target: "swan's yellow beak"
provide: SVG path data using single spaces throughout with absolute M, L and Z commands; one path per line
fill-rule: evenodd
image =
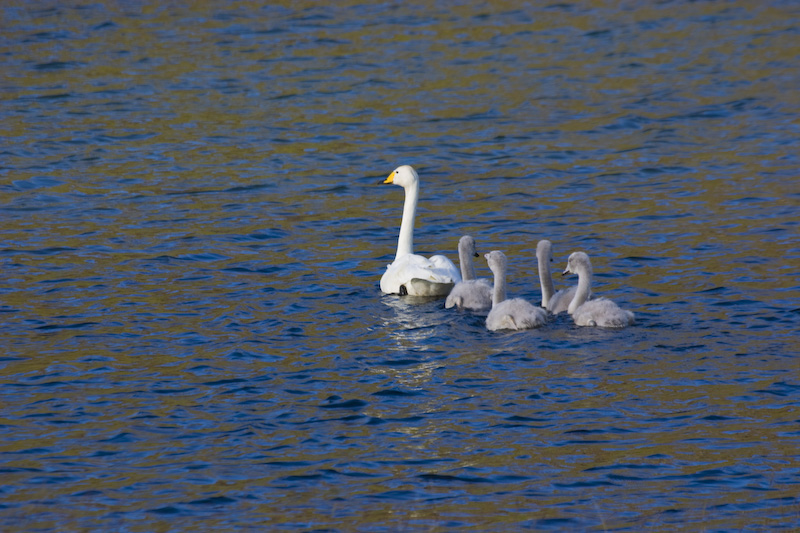
M 386 184 L 393 184 L 395 175 L 396 172 L 394 171 L 381 183 Z

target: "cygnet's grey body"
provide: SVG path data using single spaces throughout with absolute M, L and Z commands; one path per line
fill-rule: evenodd
M 455 307 L 477 311 L 490 309 L 492 305 L 492 287 L 486 279 L 476 279 L 473 257 L 478 257 L 474 238 L 466 234 L 459 241 L 458 249 L 459 253 L 459 259 L 462 281 L 455 285 L 448 296 L 445 303 L 446 308 Z
M 550 269 L 550 264 L 553 260 L 552 255 L 552 243 L 548 240 L 541 240 L 537 245 L 537 259 L 539 276 L 542 295 L 542 307 L 554 314 L 558 314 L 567 311 L 570 303 L 574 297 L 578 286 L 574 286 L 556 291 L 555 291 Z
M 494 283 L 492 308 L 486 320 L 486 325 L 489 330 L 515 330 L 535 328 L 544 325 L 547 319 L 546 311 L 520 298 L 506 299 L 506 280 L 507 258 L 501 251 L 493 251 L 486 254 L 488 264 L 494 275 Z
M 592 326 L 621 328 L 635 323 L 634 313 L 622 309 L 614 302 L 606 298 L 587 299 L 590 292 L 593 272 L 591 262 L 587 254 L 583 252 L 574 252 L 569 256 L 566 270 L 563 274 L 571 273 L 579 275 L 577 291 L 568 308 L 568 312 L 578 326 Z

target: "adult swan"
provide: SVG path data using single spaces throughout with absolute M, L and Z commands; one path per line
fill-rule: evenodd
M 394 261 L 387 268 L 380 281 L 380 287 L 384 293 L 419 296 L 446 296 L 455 284 L 462 280 L 459 271 L 451 261 L 442 255 L 435 255 L 429 259 L 413 253 L 413 236 L 414 222 L 419 193 L 419 179 L 417 173 L 411 166 L 403 165 L 394 170 L 383 183 L 401 185 L 405 191 L 405 201 L 396 254 Z

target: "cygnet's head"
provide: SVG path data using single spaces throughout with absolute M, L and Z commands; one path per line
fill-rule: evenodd
M 484 255 L 491 271 L 496 274 L 499 272 L 505 272 L 507 264 L 507 259 L 503 252 L 499 251 L 492 251 Z
M 410 165 L 402 165 L 394 170 L 383 182 L 385 184 L 395 184 L 407 188 L 417 183 L 419 179 L 415 170 Z
M 540 240 L 537 245 L 537 253 L 536 251 L 537 258 L 542 258 L 546 260 L 553 261 L 552 256 L 552 246 L 550 240 Z
M 477 253 L 476 246 L 474 238 L 468 235 L 460 237 L 458 249 L 460 253 L 462 252 L 467 255 L 471 255 L 474 257 L 479 257 L 479 254 Z
M 580 251 L 578 252 L 574 252 L 569 256 L 567 266 L 562 275 L 565 275 L 569 273 L 578 274 L 583 273 L 588 274 L 592 274 L 592 266 L 589 258 L 586 253 Z

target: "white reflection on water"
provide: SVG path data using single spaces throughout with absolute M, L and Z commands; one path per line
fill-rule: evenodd
M 382 296 L 381 302 L 392 310 L 392 314 L 381 319 L 383 326 L 390 330 L 389 336 L 396 341 L 395 349 L 402 351 L 425 351 L 430 349 L 429 341 L 440 336 L 445 328 L 454 321 L 455 317 L 451 314 L 437 311 L 441 306 L 442 310 L 444 299 L 408 296 L 400 297 L 389 295 Z

